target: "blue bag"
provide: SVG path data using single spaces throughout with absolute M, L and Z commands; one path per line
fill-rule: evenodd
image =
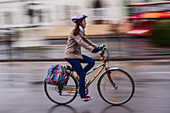
M 65 67 L 59 64 L 55 65 L 53 65 L 49 67 L 47 74 L 44 80 L 47 84 L 55 85 L 60 86 L 66 86 L 68 81 L 68 78 L 70 77 L 67 76 Z

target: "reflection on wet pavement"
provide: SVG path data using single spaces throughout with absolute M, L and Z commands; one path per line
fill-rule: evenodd
M 110 67 L 118 67 L 128 72 L 133 78 L 135 82 L 136 88 L 135 94 L 133 98 L 129 102 L 122 106 L 110 106 L 108 103 L 104 102 L 98 94 L 96 83 L 97 81 L 89 87 L 89 95 L 94 97 L 94 100 L 86 103 L 81 101 L 79 94 L 73 102 L 66 106 L 60 106 L 56 105 L 49 100 L 46 96 L 44 92 L 43 85 L 43 79 L 47 72 L 48 67 L 53 64 L 57 64 L 58 63 L 64 65 L 68 64 L 65 62 L 8 62 L 0 63 L 0 108 L 1 106 L 0 112 L 5 113 L 5 112 L 10 113 L 28 113 L 32 112 L 41 113 L 61 113 L 62 111 L 65 113 L 144 113 L 142 112 L 150 113 L 161 113 L 159 112 L 168 113 L 170 110 L 169 106 L 170 104 L 170 90 L 168 90 L 170 85 L 170 75 L 169 77 L 170 71 L 170 60 L 161 60 L 159 61 L 118 61 L 110 62 Z M 100 62 L 96 61 L 97 66 Z

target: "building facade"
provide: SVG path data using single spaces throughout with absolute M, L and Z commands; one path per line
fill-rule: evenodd
M 0 23 L 1 27 L 12 26 L 17 26 L 38 25 L 71 25 L 72 23 L 69 19 L 76 14 L 81 13 L 88 15 L 88 24 L 94 24 L 111 23 L 115 23 L 120 22 L 125 20 L 124 18 L 126 14 L 126 11 L 125 4 L 139 3 L 144 2 L 149 2 L 164 1 L 162 0 L 0 0 Z
M 114 23 L 120 21 L 121 21 L 125 14 L 124 5 L 124 4 L 123 0 L 112 0 L 61 0 L 32 0 L 0 0 L 0 23 L 1 27 L 10 26 L 16 26 L 37 25 L 71 25 L 72 23 L 69 19 L 76 14 L 81 13 L 88 15 L 88 20 L 87 20 L 89 24 Z

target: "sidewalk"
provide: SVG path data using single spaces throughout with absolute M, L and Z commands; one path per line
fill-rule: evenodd
M 123 24 L 119 26 L 116 26 L 116 23 L 115 25 L 113 24 L 98 24 L 94 25 L 87 25 L 86 28 L 86 35 L 89 36 L 93 36 L 108 35 L 115 35 L 117 31 L 118 32 L 120 33 L 120 34 L 124 32 L 125 32 L 127 26 L 124 26 Z M 70 33 L 70 31 L 75 27 L 73 26 L 56 26 L 50 29 L 45 32 L 45 37 L 46 35 L 47 39 L 52 39 L 63 38 L 67 38 L 69 33 Z
M 46 45 L 45 41 L 48 40 L 65 40 L 67 39 L 70 32 L 74 27 L 73 25 L 71 26 L 45 26 L 33 28 L 22 28 L 18 29 L 19 37 L 13 40 L 15 41 L 14 47 L 26 47 L 37 46 L 41 46 Z M 111 37 L 115 36 L 117 37 L 119 31 L 119 34 L 123 34 L 124 30 L 125 32 L 124 26 L 123 28 L 116 26 L 118 24 L 98 24 L 96 25 L 88 25 L 86 26 L 86 30 L 85 32 L 87 37 L 90 38 L 99 38 L 99 37 L 103 38 L 107 37 L 107 38 L 111 36 Z M 123 26 L 122 24 L 121 26 Z

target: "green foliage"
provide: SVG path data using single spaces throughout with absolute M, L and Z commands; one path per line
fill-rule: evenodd
M 151 37 L 153 42 L 156 46 L 170 46 L 170 21 L 158 21 L 160 22 L 156 22 L 154 25 L 153 29 L 153 33 Z

